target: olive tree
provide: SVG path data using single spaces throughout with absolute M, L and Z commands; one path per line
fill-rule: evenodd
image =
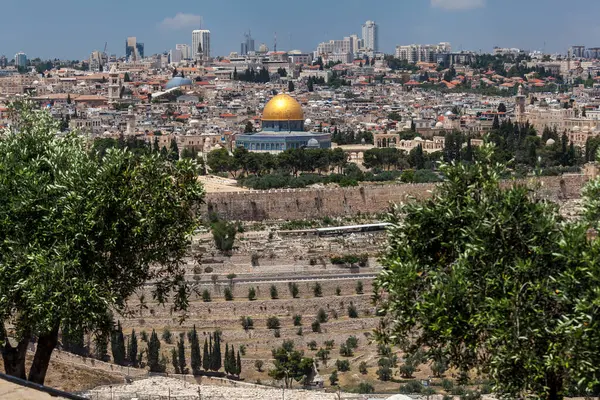
M 189 247 L 190 235 L 198 224 L 196 212 L 203 198 L 202 186 L 197 181 L 197 166 L 190 160 L 170 162 L 152 154 L 135 155 L 125 148 L 110 148 L 102 158 L 89 153 L 83 139 L 74 134 L 60 135 L 58 123 L 47 112 L 34 110 L 33 106 L 25 102 L 13 106 L 14 125 L 0 134 L 0 286 L 0 345 L 6 373 L 42 384 L 60 331 L 110 332 L 113 324 L 111 313 L 130 312 L 126 301 L 149 280 L 154 284 L 154 298 L 160 303 L 173 302 L 176 311 L 186 310 L 189 290 L 184 279 L 183 258 Z M 28 375 L 25 366 L 26 346 L 35 338 L 37 347 Z
M 574 310 L 559 294 L 561 285 L 555 281 L 569 268 L 564 257 L 559 257 L 565 238 L 564 225 L 555 205 L 538 199 L 530 189 L 514 182 L 501 187 L 499 178 L 504 175 L 503 167 L 492 163 L 493 149 L 487 146 L 482 149 L 475 164 L 444 165 L 440 168 L 446 179 L 427 200 L 394 207 L 388 218 L 392 225 L 389 231 L 388 249 L 383 259 L 384 269 L 376 280 L 375 288 L 379 314 L 383 317 L 376 336 L 381 343 L 401 345 L 411 352 L 420 347 L 428 350 L 430 356 L 442 354 L 453 368 L 463 371 L 479 370 L 488 374 L 495 383 L 495 390 L 501 395 L 516 398 L 526 393 L 540 398 L 559 399 L 568 380 L 576 379 L 568 368 L 569 350 L 565 345 L 568 335 L 562 321 Z

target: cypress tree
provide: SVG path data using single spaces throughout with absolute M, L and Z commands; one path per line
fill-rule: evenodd
M 185 351 L 185 347 L 184 338 L 185 337 L 181 336 L 178 342 L 178 359 L 179 369 L 181 374 L 186 374 L 189 372 L 186 366 Z
M 213 335 L 214 335 L 213 348 L 211 354 L 211 370 L 216 372 L 220 370 L 222 365 L 221 347 L 220 338 L 220 332 L 216 331 Z
M 224 364 L 224 369 L 226 374 L 231 374 L 230 352 L 228 343 L 226 343 L 225 357 Z
M 84 333 L 82 329 L 75 329 L 71 330 L 67 329 L 63 329 L 62 334 L 62 346 L 65 351 L 82 356 L 86 356 L 86 352 L 84 340 Z
M 95 358 L 102 361 L 108 361 L 108 338 L 106 334 L 102 333 L 97 333 L 94 338 L 94 342 L 95 346 L 94 353 Z
M 131 365 L 135 367 L 137 366 L 138 345 L 137 338 L 135 331 L 136 330 L 132 330 L 132 333 L 129 339 L 128 354 L 128 360 Z
M 171 358 L 172 364 L 174 371 L 175 374 L 180 374 L 181 372 L 179 368 L 178 357 L 177 351 L 173 348 L 171 351 Z
M 121 325 L 119 320 L 117 327 L 117 329 L 113 331 L 112 336 L 111 345 L 111 349 L 113 357 L 113 363 L 120 365 L 124 365 L 125 361 L 125 346 L 123 334 Z
M 150 369 L 150 372 L 161 372 L 160 347 L 160 341 L 154 329 L 153 330 L 150 339 L 148 343 L 147 355 L 148 365 Z
M 202 365 L 202 361 L 200 353 L 200 349 L 199 340 L 195 325 L 194 325 L 192 333 L 190 340 L 191 348 L 191 361 L 192 373 L 197 376 L 200 372 Z
M 171 141 L 170 146 L 168 158 L 172 161 L 176 161 L 179 160 L 179 151 L 177 143 L 174 137 Z
M 207 371 L 210 369 L 211 361 L 211 357 L 208 345 L 207 339 L 205 338 L 204 348 L 203 349 L 203 353 L 202 366 L 205 371 Z
M 238 377 L 239 378 L 242 371 L 242 367 L 240 353 L 238 349 L 237 355 L 236 370 L 236 374 Z

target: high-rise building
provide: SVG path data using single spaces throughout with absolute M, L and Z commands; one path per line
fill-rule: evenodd
M 181 62 L 183 58 L 182 51 L 179 49 L 172 49 L 170 52 L 169 56 L 170 60 L 170 63 L 175 64 L 177 64 Z
M 136 37 L 128 37 L 126 41 L 126 59 L 129 61 L 138 61 L 144 58 L 144 43 L 138 43 Z
M 206 58 L 210 58 L 211 49 L 210 42 L 210 34 L 211 34 L 209 30 L 194 30 L 192 33 L 192 59 Z
M 192 59 L 192 54 L 191 47 L 187 44 L 177 44 L 176 46 L 176 50 L 180 50 L 181 52 L 182 59 L 183 59 L 187 60 Z
M 26 67 L 28 62 L 27 56 L 25 53 L 21 52 L 18 53 L 14 55 L 16 56 L 14 57 L 15 61 L 15 66 L 18 67 Z
M 368 21 L 362 25 L 362 38 L 364 42 L 364 48 L 371 51 L 375 52 L 379 52 L 379 42 L 378 25 L 373 21 Z
M 349 63 L 353 61 L 355 51 L 353 47 L 354 45 L 354 40 L 350 37 L 346 37 L 342 40 L 331 40 L 328 42 L 323 42 L 319 44 L 315 52 L 315 57 L 322 57 L 324 61 L 332 61 L 336 62 Z
M 585 46 L 581 46 L 580 45 L 576 46 L 572 46 L 571 49 L 571 53 L 572 57 L 577 58 L 584 58 L 585 56 Z
M 6 68 L 7 64 L 8 66 L 8 61 L 6 56 L 5 55 L 1 55 L 3 56 L 0 56 L 0 68 Z
M 107 65 L 108 63 L 108 58 L 106 54 L 99 51 L 93 51 L 90 56 L 89 61 L 89 67 L 91 71 L 96 72 L 101 72 L 103 71 L 103 67 Z
M 241 43 L 241 50 L 240 55 L 248 55 L 246 54 L 251 53 L 255 52 L 255 42 L 253 38 L 251 36 L 251 32 L 249 31 L 248 33 L 244 33 L 244 42 Z

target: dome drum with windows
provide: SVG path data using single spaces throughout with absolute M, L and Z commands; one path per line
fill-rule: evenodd
M 243 147 L 250 151 L 270 152 L 277 153 L 290 149 L 303 148 L 331 148 L 331 137 L 329 133 L 313 132 L 305 132 L 304 127 L 304 113 L 300 104 L 291 95 L 283 93 L 275 96 L 267 103 L 263 111 L 262 120 L 262 130 L 258 132 L 240 134 L 236 136 L 236 147 Z

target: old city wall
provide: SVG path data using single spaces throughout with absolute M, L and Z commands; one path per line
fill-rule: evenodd
M 388 184 L 386 185 L 369 185 L 347 188 L 301 189 L 296 189 L 226 193 L 211 193 L 206 196 L 205 211 L 217 213 L 221 218 L 232 220 L 253 221 L 314 219 L 326 217 L 346 217 L 361 214 L 375 214 L 385 212 L 391 203 L 399 203 L 412 199 L 423 199 L 429 196 L 436 184 Z M 535 178 L 522 181 L 534 188 L 540 197 L 556 201 L 564 199 L 578 198 L 583 186 L 588 179 L 587 175 L 563 175 L 565 176 Z

